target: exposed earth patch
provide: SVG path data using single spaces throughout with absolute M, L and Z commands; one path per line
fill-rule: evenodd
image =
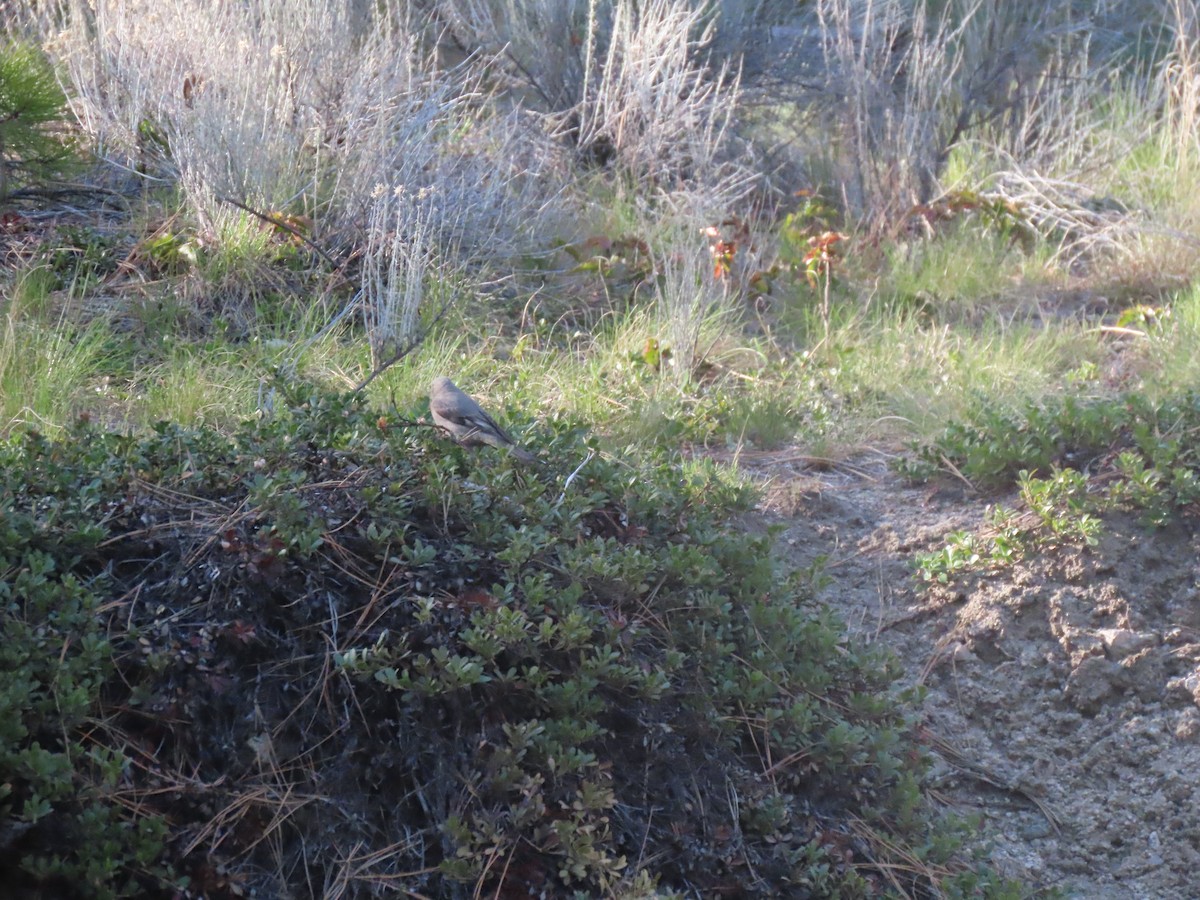
M 941 548 L 948 533 L 982 526 L 989 502 L 1015 506 L 1014 497 L 980 497 L 960 487 L 912 487 L 890 472 L 883 458 L 862 458 L 830 467 L 793 454 L 775 453 L 738 461 L 768 485 L 762 507 L 766 523 L 783 528 L 777 547 L 793 567 L 822 565 L 830 580 L 821 598 L 841 614 L 855 639 L 887 644 L 904 663 L 906 684 L 926 687 L 923 718 L 927 746 L 935 759 L 927 785 L 932 795 L 956 812 L 980 816 L 979 838 L 1000 870 L 1034 888 L 1058 888 L 1070 896 L 1097 898 L 1191 898 L 1200 896 L 1200 538 L 1192 525 L 1150 530 L 1131 517 L 1107 516 L 1097 547 L 1052 547 L 1004 568 L 963 576 L 951 585 L 927 589 L 914 578 L 913 556 Z

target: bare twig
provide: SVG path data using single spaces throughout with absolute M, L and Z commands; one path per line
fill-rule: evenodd
M 587 463 L 593 459 L 596 454 L 594 450 L 589 450 L 588 454 L 586 457 L 567 478 L 563 485 L 563 491 L 555 504 L 555 508 L 561 505 L 572 482 L 582 470 Z
M 445 301 L 433 319 L 404 345 L 391 357 L 376 367 L 367 378 L 353 389 L 352 394 L 358 393 L 365 389 L 368 385 L 386 370 L 416 349 L 424 340 L 433 326 L 446 314 L 453 302 L 453 297 Z
M 231 197 L 223 196 L 218 200 L 236 207 L 268 223 L 288 232 L 301 241 L 337 270 L 341 268 L 341 264 L 335 259 L 322 247 L 302 233 L 299 229 L 277 216 L 259 211 Z

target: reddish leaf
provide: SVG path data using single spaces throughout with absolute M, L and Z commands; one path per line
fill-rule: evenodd
M 241 620 L 236 620 L 224 629 L 224 635 L 244 645 L 250 644 L 257 639 L 255 627 L 251 624 L 246 623 Z

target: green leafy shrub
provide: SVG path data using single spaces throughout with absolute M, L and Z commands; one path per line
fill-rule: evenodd
M 985 404 L 975 409 L 965 421 L 949 423 L 941 436 L 927 444 L 913 445 L 914 457 L 899 462 L 900 472 L 915 480 L 925 480 L 948 464 L 954 466 L 960 474 L 983 487 L 994 488 L 1012 484 L 1022 470 L 1034 475 L 1046 475 L 1055 467 L 1085 468 L 1110 450 L 1121 438 L 1141 401 L 1136 398 L 1089 400 L 1067 397 L 1040 404 L 1030 404 L 1016 411 Z
M 1020 498 L 1027 511 L 1022 514 L 999 506 L 990 507 L 987 524 L 978 532 L 958 531 L 948 534 L 944 545 L 940 550 L 916 556 L 915 565 L 923 582 L 947 584 L 959 574 L 1009 566 L 1032 551 L 1068 544 L 1096 546 L 1102 523 L 1094 512 L 1101 502 L 1089 494 L 1087 478 L 1080 472 L 1068 469 L 1057 471 L 1048 479 L 1035 478 L 1025 471 L 1020 473 Z
M 901 460 L 898 469 L 914 480 L 925 480 L 946 466 L 978 483 L 997 488 L 1011 483 L 1015 472 L 1023 513 L 993 508 L 989 522 L 976 533 L 961 531 L 949 535 L 942 549 L 915 558 L 917 573 L 924 582 L 945 584 L 964 573 L 1005 566 L 1033 550 L 1064 544 L 1095 546 L 1103 526 L 1103 514 L 1116 508 L 1140 512 L 1148 525 L 1164 526 L 1182 515 L 1193 516 L 1200 511 L 1200 453 L 1196 439 L 1200 432 L 1200 394 L 1188 392 L 1156 403 L 1138 395 L 1081 402 L 1070 398 L 1051 405 L 1031 406 L 1019 414 L 980 410 L 968 423 L 952 423 L 938 440 L 915 448 L 915 457 Z
M 1103 475 L 1095 492 L 1114 503 L 1142 511 L 1151 524 L 1164 525 L 1177 512 L 1196 512 L 1200 496 L 1200 393 L 1190 391 L 1158 401 L 1136 394 L 1085 401 L 1067 398 L 1009 413 L 985 406 L 963 423 L 951 423 L 937 440 L 913 447 L 914 455 L 898 462 L 899 471 L 914 480 L 926 480 L 947 465 L 981 486 L 999 488 L 1019 480 L 1028 487 L 1032 478 L 1049 475 L 1061 500 L 1064 490 L 1078 498 L 1088 487 L 1069 472 L 1089 472 L 1091 482 Z
M 561 483 L 586 452 L 584 436 L 567 422 L 549 421 L 541 429 L 547 469 L 519 469 L 505 455 L 460 449 L 425 430 L 397 427 L 346 397 L 280 385 L 287 409 L 228 435 L 164 424 L 138 438 L 102 433 L 85 423 L 59 444 L 31 437 L 6 451 L 6 505 L 25 512 L 12 567 L 58 547 L 55 629 L 20 632 L 20 659 L 80 658 L 71 723 L 97 745 L 154 748 L 131 766 L 54 747 L 61 760 L 41 777 L 51 805 L 86 764 L 111 773 L 122 800 L 99 825 L 126 836 L 100 878 L 113 893 L 169 863 L 198 893 L 367 894 L 398 887 L 431 896 L 512 893 L 644 896 L 650 889 L 706 893 L 734 883 L 753 896 L 877 894 L 885 884 L 917 894 L 970 871 L 954 861 L 956 838 L 925 811 L 904 699 L 889 691 L 896 669 L 875 651 L 846 643 L 837 621 L 811 601 L 809 583 L 777 573 L 767 542 L 724 524 L 753 500 L 745 488 L 713 464 L 679 468 L 674 458 L 641 468 L 593 457 L 565 490 Z M 37 842 L 15 856 L 25 872 L 43 876 Z M 159 815 L 172 823 L 167 853 L 153 851 Z M 34 759 L 32 725 L 9 742 Z M 39 808 L 30 785 L 11 815 Z M 852 826 L 864 839 L 848 844 L 842 831 Z
M 102 523 L 108 458 L 104 451 L 90 454 L 86 446 L 69 453 L 34 432 L 0 453 L 0 630 L 0 822 L 4 877 L 10 887 L 36 882 L 59 896 L 140 896 L 149 885 L 165 883 L 167 874 L 157 863 L 166 827 L 160 818 L 125 809 L 113 796 L 127 784 L 127 759 L 119 748 L 106 746 L 91 718 L 98 708 L 105 683 L 114 673 L 112 650 L 99 607 L 112 586 L 107 573 L 92 563 L 105 531 Z

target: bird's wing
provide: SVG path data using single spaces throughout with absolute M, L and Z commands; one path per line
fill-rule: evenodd
M 460 393 L 456 395 L 431 397 L 431 413 L 461 428 L 480 434 L 492 432 L 503 442 L 512 443 L 511 437 L 470 397 Z
M 446 391 L 437 393 L 431 396 L 430 401 L 431 412 L 453 423 L 466 425 L 473 414 L 477 414 L 482 412 L 470 398 L 463 394 Z
M 477 408 L 477 414 L 471 418 L 470 424 L 474 427 L 481 430 L 488 428 L 492 431 L 503 441 L 510 444 L 514 442 L 504 429 L 500 427 L 490 415 L 480 408 Z

